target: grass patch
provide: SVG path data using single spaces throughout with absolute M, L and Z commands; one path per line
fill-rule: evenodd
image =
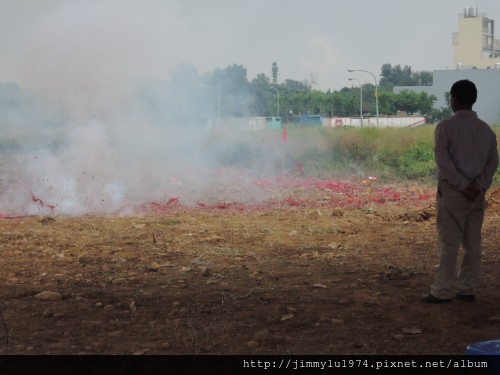
M 416 128 L 303 128 L 291 129 L 289 138 L 292 145 L 297 147 L 290 147 L 290 158 L 294 161 L 304 160 L 304 164 L 310 168 L 303 168 L 306 172 L 314 174 L 343 173 L 347 174 L 354 173 L 363 175 L 370 174 L 376 174 L 387 180 L 403 178 L 403 179 L 422 178 L 432 177 L 434 172 L 433 138 L 434 126 L 429 125 Z M 299 144 L 293 139 L 300 139 Z
M 281 130 L 267 130 L 232 134 L 223 140 L 219 140 L 221 146 L 218 160 L 222 165 L 258 169 L 265 163 L 268 171 L 274 169 L 278 174 L 281 169 L 282 153 L 286 149 L 285 168 L 289 173 L 300 173 L 311 176 L 345 177 L 355 175 L 363 176 L 374 175 L 384 181 L 397 181 L 414 179 L 431 181 L 434 177 L 435 165 L 433 146 L 435 125 L 426 125 L 414 128 L 357 128 L 343 127 L 339 128 L 305 127 L 294 125 L 287 125 L 288 140 L 285 146 L 281 141 Z M 495 133 L 500 135 L 500 126 L 493 126 Z M 495 174 L 495 182 L 500 182 L 500 173 Z

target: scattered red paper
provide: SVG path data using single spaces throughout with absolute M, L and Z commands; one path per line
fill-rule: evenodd
M 165 205 L 169 205 L 175 203 L 173 202 L 178 203 L 179 203 L 179 199 L 181 198 L 178 197 L 174 197 L 169 199 L 168 200 Z
M 368 193 L 365 185 L 359 180 L 349 180 L 325 179 L 303 175 L 303 164 L 297 163 L 295 168 L 299 174 L 291 175 L 278 175 L 257 179 L 249 178 L 244 172 L 228 168 L 223 168 L 213 171 L 225 182 L 229 177 L 234 183 L 232 190 L 233 195 L 229 194 L 231 201 L 225 201 L 220 198 L 225 198 L 227 186 L 221 187 L 221 196 L 214 196 L 212 201 L 202 196 L 198 199 L 186 198 L 186 204 L 181 196 L 176 196 L 166 199 L 161 202 L 151 202 L 139 205 L 134 208 L 136 212 L 162 215 L 176 212 L 180 210 L 193 209 L 216 211 L 222 210 L 226 212 L 239 211 L 261 211 L 277 209 L 284 206 L 297 207 L 325 208 L 340 207 L 347 209 L 361 209 L 373 204 L 377 206 L 385 206 L 389 205 L 407 207 L 412 207 L 435 199 L 435 193 L 429 189 L 402 189 L 392 185 L 374 184 Z M 48 204 L 31 192 L 31 200 L 37 204 L 42 209 L 57 210 L 57 205 Z M 0 219 L 15 219 L 25 217 L 21 212 L 10 212 L 0 215 Z M 249 189 L 254 190 L 261 190 L 263 199 L 256 199 L 246 194 Z M 286 128 L 283 128 L 283 140 L 286 141 Z M 243 197 L 241 201 L 235 197 Z
M 31 196 L 32 194 L 32 200 L 37 203 L 40 204 L 40 205 L 43 209 L 44 206 L 44 202 L 41 199 L 37 198 L 32 192 Z

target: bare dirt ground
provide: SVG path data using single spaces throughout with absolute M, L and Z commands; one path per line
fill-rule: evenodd
M 317 185 L 305 188 L 292 188 L 273 204 L 250 207 L 231 203 L 185 207 L 174 199 L 163 204 L 149 206 L 146 214 L 129 217 L 62 217 L 56 215 L 0 219 L 0 352 L 11 354 L 434 354 L 463 354 L 467 343 L 499 338 L 500 318 L 500 187 L 492 188 L 488 195 L 488 208 L 484 225 L 484 251 L 482 285 L 476 303 L 455 301 L 446 305 L 426 305 L 418 301 L 433 279 L 437 259 L 433 190 L 415 185 L 379 186 L 369 194 L 361 190 L 341 197 L 333 185 Z

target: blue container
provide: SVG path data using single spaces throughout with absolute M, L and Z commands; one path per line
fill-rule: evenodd
M 465 355 L 496 355 L 500 356 L 500 339 L 498 340 L 493 340 L 474 343 L 468 345 L 465 352 Z
M 465 355 L 476 356 L 486 356 L 488 357 L 481 357 L 484 358 L 484 362 L 488 362 L 488 373 L 494 375 L 500 374 L 500 339 L 498 340 L 493 340 L 474 343 L 467 345 Z M 483 360 L 477 357 L 473 360 L 483 362 Z M 466 368 L 464 374 L 468 374 L 467 369 Z
M 322 125 L 322 116 L 320 115 L 301 115 L 300 118 L 300 124 L 302 125 L 309 126 L 318 125 Z
M 271 118 L 266 118 L 266 124 L 268 129 L 281 129 L 282 127 L 281 117 L 273 117 Z

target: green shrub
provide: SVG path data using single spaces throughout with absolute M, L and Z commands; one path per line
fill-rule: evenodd
M 408 148 L 400 158 L 399 169 L 399 174 L 400 176 L 408 179 L 425 177 L 432 177 L 435 169 L 435 164 L 432 144 L 430 144 L 424 141 L 420 141 L 420 142 Z

